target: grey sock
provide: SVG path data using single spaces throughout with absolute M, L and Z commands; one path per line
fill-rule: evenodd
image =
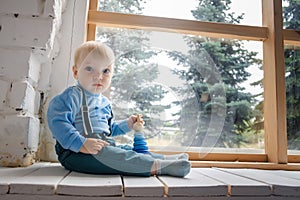
M 164 155 L 164 159 L 167 160 L 189 160 L 189 155 L 186 153 L 179 153 L 181 154 L 166 155 Z
M 167 175 L 179 177 L 183 177 L 187 175 L 190 171 L 191 165 L 189 161 L 185 160 L 157 160 L 155 161 L 156 163 L 157 175 Z

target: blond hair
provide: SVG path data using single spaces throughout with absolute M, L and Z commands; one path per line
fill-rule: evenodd
M 113 66 L 115 58 L 114 54 L 111 48 L 105 44 L 100 42 L 94 41 L 89 41 L 84 43 L 76 49 L 74 57 L 74 66 L 77 68 L 82 64 L 87 57 L 91 55 L 95 55 L 99 57 L 99 58 L 103 60 L 103 64 L 104 64 L 107 66 Z

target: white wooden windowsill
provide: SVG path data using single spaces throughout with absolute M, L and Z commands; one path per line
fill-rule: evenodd
M 59 200 L 70 199 L 74 200 L 97 199 L 176 199 L 211 199 L 215 200 L 236 199 L 246 200 L 269 199 L 296 200 L 300 199 L 300 171 L 269 170 L 249 169 L 202 168 L 193 168 L 190 174 L 184 178 L 179 178 L 167 176 L 139 177 L 134 177 L 114 175 L 92 175 L 73 172 L 66 170 L 58 163 L 46 163 L 41 162 L 25 168 L 12 168 L 0 167 L 0 200 L 25 200 L 55 200 Z

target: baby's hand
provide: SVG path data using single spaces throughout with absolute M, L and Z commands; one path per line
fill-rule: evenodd
M 140 131 L 144 128 L 144 120 L 142 119 L 142 115 L 140 114 L 136 115 L 138 116 L 133 115 L 129 117 L 128 121 L 128 125 L 131 130 Z
M 109 145 L 110 144 L 105 141 L 99 139 L 91 138 L 87 138 L 87 139 L 80 149 L 81 154 L 82 153 L 89 154 L 97 154 L 100 150 L 101 152 L 102 148 Z
M 144 127 L 144 122 L 142 118 L 142 116 L 143 115 L 139 114 L 136 119 L 137 121 L 133 124 L 133 128 L 136 132 L 140 132 Z

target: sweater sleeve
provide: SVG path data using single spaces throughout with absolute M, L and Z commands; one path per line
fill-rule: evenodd
M 61 144 L 63 148 L 71 150 L 78 153 L 86 138 L 79 133 L 74 126 L 75 114 L 80 108 L 80 100 L 78 96 L 67 89 L 65 92 L 57 96 L 50 101 L 47 113 L 47 119 L 49 128 L 52 133 L 54 138 Z
M 132 131 L 131 130 L 128 125 L 128 121 L 126 120 L 121 120 L 123 121 L 118 121 L 112 122 L 111 127 L 112 132 L 112 136 L 124 135 L 125 134 L 128 132 Z

